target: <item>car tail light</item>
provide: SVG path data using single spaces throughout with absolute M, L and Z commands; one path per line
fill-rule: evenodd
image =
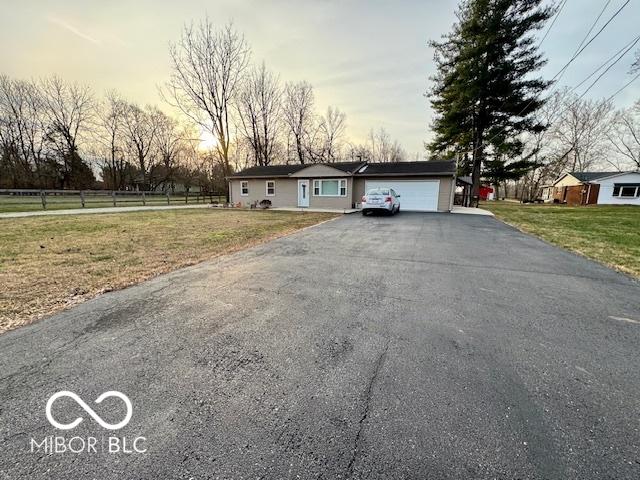
M 362 196 L 362 203 L 366 203 L 367 199 L 366 200 L 366 196 Z
M 392 203 L 392 198 L 393 197 L 389 196 L 385 198 L 385 203 Z

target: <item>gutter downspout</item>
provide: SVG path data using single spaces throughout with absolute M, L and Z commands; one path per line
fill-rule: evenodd
M 453 206 L 455 192 L 456 186 L 456 176 L 454 173 L 453 178 L 452 186 L 450 196 L 450 200 L 448 212 L 451 213 Z

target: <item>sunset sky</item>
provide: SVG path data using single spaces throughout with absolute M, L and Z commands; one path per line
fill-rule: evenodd
M 428 78 L 433 72 L 432 52 L 426 42 L 447 32 L 454 19 L 456 1 L 266 0 L 101 1 L 75 0 L 9 2 L 4 0 L 0 20 L 0 72 L 22 78 L 38 77 L 53 73 L 68 79 L 90 84 L 97 94 L 114 87 L 133 102 L 157 104 L 166 111 L 157 89 L 168 77 L 168 43 L 178 39 L 183 25 L 208 15 L 214 23 L 222 25 L 231 19 L 251 44 L 254 62 L 263 61 L 284 80 L 306 80 L 314 85 L 318 108 L 321 112 L 329 105 L 336 105 L 347 114 L 348 135 L 355 140 L 362 140 L 370 128 L 385 127 L 393 137 L 399 139 L 411 157 L 422 150 L 423 141 L 427 139 L 431 112 L 423 95 L 429 85 Z M 571 56 L 605 3 L 593 0 L 569 0 L 542 47 L 550 59 L 542 74 L 551 78 Z M 563 84 L 576 85 L 639 32 L 640 2 L 634 1 L 580 57 L 561 80 Z M 608 73 L 588 95 L 593 98 L 610 95 L 632 78 L 627 72 L 633 59 L 630 55 Z M 617 106 L 628 105 L 640 97 L 639 80 L 616 98 Z M 613 0 L 593 32 L 624 2 Z

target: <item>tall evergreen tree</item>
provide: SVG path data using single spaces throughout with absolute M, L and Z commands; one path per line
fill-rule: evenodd
M 431 92 L 431 104 L 437 115 L 432 126 L 436 136 L 428 148 L 434 153 L 453 152 L 458 155 L 469 154 L 473 183 L 472 196 L 478 196 L 483 163 L 488 155 L 500 158 L 505 155 L 511 157 L 521 154 L 524 147 L 519 139 L 520 133 L 541 131 L 546 127 L 535 120 L 532 114 L 543 105 L 542 94 L 550 83 L 533 75 L 545 62 L 537 47 L 534 34 L 553 15 L 553 8 L 541 5 L 544 0 L 462 0 L 457 13 L 458 20 L 450 33 L 444 36 L 442 42 L 433 42 L 437 72 L 433 78 L 435 85 Z

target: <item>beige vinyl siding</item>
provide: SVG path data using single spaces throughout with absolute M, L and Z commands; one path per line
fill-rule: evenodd
M 371 180 L 382 181 L 386 179 L 390 181 L 409 180 L 440 180 L 438 199 L 438 211 L 447 212 L 451 210 L 451 195 L 454 182 L 454 178 L 450 176 L 388 176 L 357 177 L 354 182 L 353 197 L 355 203 L 360 203 L 362 197 L 365 193 L 365 183 L 367 179 Z M 402 206 L 402 198 L 400 202 Z
M 567 174 L 561 179 L 556 183 L 552 186 L 559 188 L 567 186 L 575 186 L 580 185 L 583 183 L 574 177 L 570 174 Z
M 255 202 L 259 202 L 262 200 L 267 199 L 271 201 L 273 207 L 293 207 L 297 206 L 297 179 L 285 178 L 266 178 L 262 179 L 231 180 L 231 200 L 233 204 L 241 203 L 244 208 Z M 266 180 L 275 181 L 275 195 L 271 196 L 267 196 L 266 191 Z M 249 196 L 241 196 L 241 181 L 247 181 L 249 188 Z

